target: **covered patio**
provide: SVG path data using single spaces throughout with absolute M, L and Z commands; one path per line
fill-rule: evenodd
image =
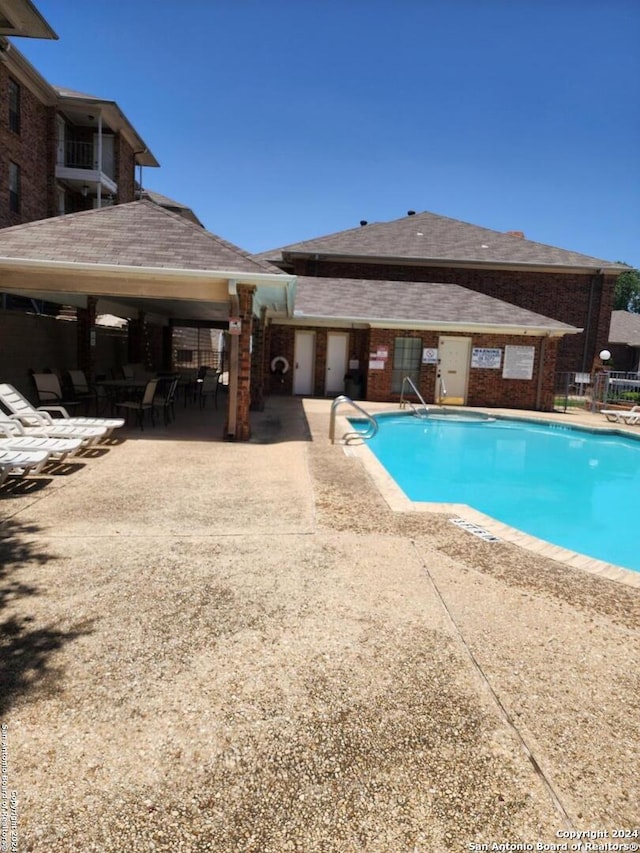
M 268 320 L 292 316 L 295 279 L 183 218 L 146 200 L 53 218 L 0 231 L 0 292 L 76 308 L 77 363 L 60 365 L 66 369 L 77 368 L 93 379 L 96 373 L 96 316 L 108 313 L 128 320 L 130 360 L 142 363 L 147 370 L 172 371 L 172 331 L 181 325 L 222 329 L 227 333 L 228 400 L 223 431 L 225 439 L 246 441 L 251 436 L 250 409 L 262 409 L 264 397 L 265 331 Z M 28 349 L 4 347 L 0 371 L 29 369 Z M 152 354 L 145 345 L 146 331 L 153 326 L 161 331 L 161 351 Z M 0 328 L 9 321 L 4 311 L 0 316 Z

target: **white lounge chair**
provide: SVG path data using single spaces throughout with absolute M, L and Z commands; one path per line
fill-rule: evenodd
M 16 429 L 12 430 L 16 435 L 20 434 L 31 436 L 56 438 L 73 440 L 80 439 L 82 447 L 88 447 L 95 444 L 106 436 L 106 429 L 97 427 L 80 427 L 61 420 L 50 422 L 38 422 L 27 424 L 17 415 L 9 416 L 0 410 L 0 425 L 7 427 L 22 426 L 22 432 Z
M 604 409 L 600 410 L 601 414 L 605 415 L 608 421 L 612 422 L 623 423 L 630 425 L 634 425 L 640 423 L 640 405 L 634 405 L 630 410 L 608 410 Z
M 60 461 L 75 454 L 81 447 L 83 442 L 79 439 L 61 438 L 26 434 L 20 423 L 10 424 L 0 420 L 0 449 L 7 450 L 42 450 L 49 453 L 52 459 Z
M 47 462 L 51 456 L 46 451 L 40 450 L 22 450 L 0 449 L 0 486 L 4 483 L 9 476 L 23 477 L 28 474 L 37 474 Z
M 36 408 L 12 386 L 4 382 L 0 386 L 0 405 L 18 417 L 25 426 L 35 426 L 51 424 L 56 425 L 60 424 L 101 430 L 104 437 L 111 435 L 112 431 L 123 426 L 124 418 L 111 418 L 70 416 L 64 407 L 58 406 L 44 406 Z M 53 418 L 50 412 L 56 412 L 61 416 Z

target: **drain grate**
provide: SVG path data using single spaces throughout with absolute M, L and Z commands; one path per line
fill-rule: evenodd
M 498 542 L 502 540 L 498 537 L 476 524 L 460 518 L 451 518 L 450 521 L 460 528 L 488 542 Z

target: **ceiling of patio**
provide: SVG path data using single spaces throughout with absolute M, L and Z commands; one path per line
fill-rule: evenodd
M 128 287 L 126 280 L 120 279 L 116 284 L 110 277 L 102 281 L 91 279 L 91 286 L 84 289 L 70 286 L 70 280 L 56 282 L 56 276 L 49 275 L 45 277 L 0 271 L 0 288 L 3 292 L 38 300 L 82 308 L 86 307 L 89 295 L 98 298 L 97 313 L 106 313 L 125 318 L 136 318 L 141 311 L 162 321 L 176 320 L 214 322 L 229 319 L 229 300 L 226 281 L 210 282 L 204 294 L 202 287 L 192 288 L 189 281 L 168 289 L 173 292 L 161 297 L 154 297 L 144 293 L 145 288 L 133 282 Z

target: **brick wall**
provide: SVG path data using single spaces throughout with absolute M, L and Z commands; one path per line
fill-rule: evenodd
M 133 149 L 127 142 L 121 134 L 117 134 L 115 141 L 114 149 L 115 165 L 115 179 L 118 185 L 117 203 L 127 203 L 135 200 L 135 162 Z
M 533 346 L 535 350 L 534 372 L 531 380 L 503 379 L 502 369 L 470 368 L 466 405 L 484 407 L 502 407 L 549 411 L 553 409 L 555 365 L 557 357 L 558 339 L 509 335 L 472 335 L 471 339 L 472 347 L 497 348 L 504 350 L 505 346 Z M 385 329 L 350 330 L 350 355 L 359 358 L 364 374 L 363 396 L 370 402 L 399 402 L 400 394 L 392 391 L 393 357 L 396 337 L 410 337 L 420 339 L 422 347 L 438 348 L 439 332 L 432 331 Z M 294 361 L 295 327 L 272 325 L 270 329 L 270 359 L 282 354 L 288 359 L 292 369 L 283 376 L 269 374 L 267 380 L 271 393 L 291 394 Z M 327 333 L 333 329 L 318 328 L 314 330 L 316 334 L 315 384 L 314 395 L 323 397 L 326 362 L 326 347 Z M 420 365 L 418 389 L 427 403 L 435 403 L 437 364 Z M 382 370 L 368 368 L 369 354 L 379 348 L 387 348 L 389 355 Z M 455 337 L 447 331 L 447 337 Z M 336 327 L 335 331 L 346 331 Z
M 295 327 L 272 324 L 269 327 L 265 364 L 265 389 L 267 393 L 291 395 L 293 391 L 293 380 L 295 365 Z M 349 333 L 348 360 L 357 359 L 363 372 L 366 367 L 368 359 L 369 329 L 348 329 L 337 327 L 319 327 L 302 330 L 315 332 L 314 396 L 324 396 L 325 392 L 326 355 L 328 332 Z M 271 363 L 273 359 L 280 356 L 286 358 L 290 366 L 289 371 L 285 374 L 271 372 Z
M 48 217 L 55 213 L 55 183 L 53 178 L 55 149 L 55 109 L 41 103 L 24 85 L 20 85 L 21 122 L 19 135 L 9 130 L 8 89 L 10 75 L 6 66 L 0 62 L 0 227 L 7 227 Z M 15 162 L 20 168 L 20 213 L 9 211 L 9 162 Z
M 593 359 L 607 342 L 616 275 L 606 276 L 575 273 L 571 274 L 434 267 L 302 260 L 296 262 L 294 272 L 298 275 L 403 281 L 428 281 L 458 284 L 473 290 L 585 330 L 579 334 L 566 336 L 560 341 L 557 370 L 590 370 Z

